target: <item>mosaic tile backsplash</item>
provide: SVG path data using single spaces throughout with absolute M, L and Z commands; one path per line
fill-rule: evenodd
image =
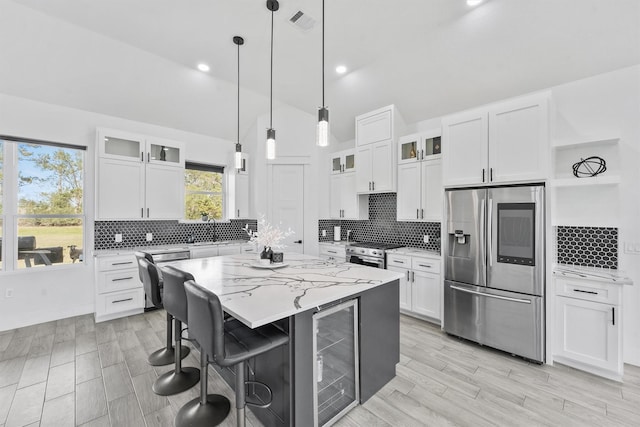
M 99 250 L 124 248 L 142 246 L 151 246 L 186 243 L 189 237 L 193 235 L 196 242 L 219 240 L 217 241 L 249 239 L 243 228 L 248 223 L 250 230 L 257 230 L 257 221 L 253 219 L 239 219 L 228 222 L 188 223 L 182 223 L 175 220 L 140 221 L 95 221 L 94 226 L 95 239 L 94 244 L 94 249 Z M 123 234 L 123 239 L 122 243 L 115 243 L 114 234 Z M 146 233 L 152 233 L 154 238 L 150 243 L 146 241 Z
M 347 240 L 347 230 L 351 230 L 351 240 L 399 244 L 406 246 L 439 251 L 441 246 L 440 237 L 441 224 L 437 222 L 396 222 L 397 205 L 395 193 L 384 193 L 369 195 L 369 220 L 358 221 L 352 220 L 329 220 L 323 219 L 319 220 L 318 233 L 319 241 L 333 241 L 333 226 L 341 226 L 341 240 Z M 429 235 L 430 240 L 428 244 L 423 243 L 423 235 Z M 326 237 L 322 237 L 322 229 L 327 231 Z
M 557 262 L 560 264 L 568 264 L 581 266 L 614 269 L 618 269 L 618 229 L 611 227 L 584 227 L 558 226 L 556 231 L 557 253 Z

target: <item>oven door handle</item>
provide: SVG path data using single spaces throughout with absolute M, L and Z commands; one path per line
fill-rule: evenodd
M 467 289 L 452 285 L 450 285 L 450 288 L 456 290 L 463 292 L 481 296 L 497 299 L 520 303 L 531 304 L 531 300 L 525 299 L 513 298 L 496 295 L 476 291 Z

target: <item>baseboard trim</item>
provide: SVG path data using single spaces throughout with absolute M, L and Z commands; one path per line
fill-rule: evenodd
M 93 313 L 94 313 L 94 303 L 71 307 L 61 310 L 60 309 L 43 311 L 27 312 L 21 313 L 20 318 L 14 318 L 4 319 L 0 327 L 0 331 L 10 330 L 47 322 Z

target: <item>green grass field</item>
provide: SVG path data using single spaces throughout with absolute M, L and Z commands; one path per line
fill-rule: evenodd
M 35 236 L 36 240 L 36 248 L 53 247 L 63 246 L 63 263 L 68 264 L 72 263 L 68 246 L 75 245 L 79 248 L 83 248 L 83 226 L 20 226 L 18 230 L 19 236 Z M 18 268 L 25 268 L 25 260 L 18 260 Z M 36 267 L 42 267 L 42 265 L 37 265 Z

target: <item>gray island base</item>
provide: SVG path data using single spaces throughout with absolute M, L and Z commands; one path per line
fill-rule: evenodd
M 198 283 L 210 289 L 218 295 L 225 311 L 252 328 L 273 322 L 290 335 L 290 343 L 250 360 L 246 376 L 248 380 L 266 383 L 274 391 L 270 408 L 248 407 L 265 426 L 309 426 L 330 424 L 340 418 L 354 405 L 365 402 L 395 376 L 395 368 L 399 360 L 399 279 L 401 275 L 392 271 L 345 263 L 335 263 L 299 254 L 285 253 L 286 267 L 266 269 L 255 266 L 255 255 L 237 255 L 179 261 L 170 264 L 192 274 Z M 267 396 L 262 388 L 249 386 L 249 400 L 259 402 Z M 235 373 L 212 364 L 212 365 L 233 388 Z

